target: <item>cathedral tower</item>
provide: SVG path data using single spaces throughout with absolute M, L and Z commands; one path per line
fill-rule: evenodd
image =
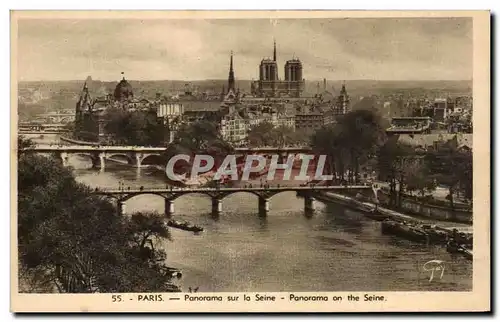
M 348 111 L 349 113 L 349 107 L 350 99 L 347 93 L 345 85 L 345 82 L 343 82 L 340 94 L 337 99 L 337 103 L 339 111 L 342 114 L 346 114 Z

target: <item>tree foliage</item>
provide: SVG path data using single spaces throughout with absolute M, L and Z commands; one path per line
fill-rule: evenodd
M 405 191 L 410 192 L 416 191 L 422 197 L 433 192 L 439 184 L 448 187 L 450 207 L 454 209 L 454 195 L 462 194 L 465 199 L 472 200 L 472 152 L 467 149 L 459 149 L 457 145 L 449 142 L 416 152 L 415 148 L 401 143 L 396 139 L 390 140 L 378 151 L 378 166 L 381 179 L 390 183 L 390 203 L 395 206 L 401 206 L 401 201 Z
M 209 121 L 200 121 L 181 126 L 176 135 L 173 142 L 168 145 L 164 155 L 167 160 L 178 154 L 184 154 L 192 156 L 199 154 L 211 155 L 215 160 L 216 164 L 222 162 L 223 158 L 229 154 L 233 153 L 234 149 L 231 144 L 224 140 L 214 123 Z M 176 162 L 176 168 L 181 172 L 185 172 L 192 168 L 190 163 Z
M 76 182 L 70 170 L 62 166 L 60 161 L 54 158 L 27 153 L 21 153 L 18 160 L 18 243 L 20 271 L 20 283 L 24 291 L 80 293 L 101 292 L 130 292 L 167 291 L 175 289 L 170 282 L 171 277 L 164 263 L 167 254 L 160 248 L 152 246 L 154 241 L 158 242 L 169 237 L 168 230 L 162 220 L 155 214 L 134 214 L 129 217 L 119 215 L 114 205 L 107 200 L 91 194 L 89 188 Z M 28 144 L 21 140 L 20 145 Z
M 327 165 L 329 169 L 330 173 L 334 174 L 336 178 L 350 182 L 356 181 L 360 173 L 360 167 L 376 154 L 376 152 L 386 139 L 384 129 L 382 125 L 382 120 L 378 114 L 374 109 L 360 109 L 349 112 L 338 120 L 338 123 L 325 126 L 314 134 L 311 139 L 311 144 L 314 150 L 318 154 L 325 154 L 328 160 Z
M 436 149 L 432 149 L 426 154 L 425 158 L 429 171 L 429 175 L 436 179 L 436 181 L 448 187 L 449 192 L 448 199 L 452 208 L 454 208 L 454 196 L 461 193 L 465 199 L 470 200 L 472 199 L 472 187 L 473 177 L 472 160 L 473 158 L 471 150 L 465 149 L 460 149 L 457 145 L 449 144 L 443 144 Z
M 160 145 L 164 139 L 164 126 L 159 122 L 155 113 L 145 113 L 142 111 L 131 111 L 118 108 L 111 108 L 106 113 L 107 121 L 105 126 L 106 132 L 112 135 L 113 143 L 117 144 L 130 145 L 153 146 Z
M 294 129 L 284 125 L 275 126 L 270 122 L 264 121 L 250 127 L 248 134 L 248 144 L 252 147 L 266 147 L 264 146 L 280 147 L 306 145 L 308 144 L 312 134 L 312 130 L 294 130 Z

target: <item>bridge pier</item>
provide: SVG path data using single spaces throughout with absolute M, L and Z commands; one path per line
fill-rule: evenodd
M 260 197 L 259 198 L 259 216 L 263 216 L 262 217 L 266 216 L 269 211 L 270 207 L 268 198 Z
M 168 219 L 169 218 L 174 214 L 174 202 L 173 200 L 165 199 L 165 215 Z
M 65 167 L 69 165 L 68 158 L 68 153 L 64 152 L 62 152 L 61 151 L 60 156 L 62 160 L 62 165 Z
M 99 162 L 100 170 L 103 171 L 104 171 L 105 167 L 105 162 L 106 154 L 104 153 L 100 153 L 99 156 Z
M 315 204 L 314 203 L 315 199 L 313 197 L 309 196 L 304 196 L 304 209 L 306 214 L 310 214 L 314 212 L 315 208 Z
M 136 153 L 135 156 L 136 161 L 135 164 L 138 169 L 142 168 L 141 167 L 142 159 L 142 154 L 140 153 Z
M 118 201 L 117 204 L 117 210 L 119 215 L 124 215 L 126 208 L 126 202 L 124 201 Z
M 217 198 L 212 198 L 212 214 L 215 215 L 219 215 L 222 211 L 222 200 Z

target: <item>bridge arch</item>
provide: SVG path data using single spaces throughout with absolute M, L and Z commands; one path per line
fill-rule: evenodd
M 198 191 L 194 192 L 187 191 L 184 193 L 177 193 L 172 196 L 169 200 L 173 201 L 185 196 L 201 196 L 206 198 L 209 199 L 213 198 L 213 194 L 209 193 L 212 191 L 205 191 L 207 192 L 202 191 Z
M 99 157 L 95 155 L 90 153 L 80 152 L 76 152 L 74 153 L 70 153 L 67 155 L 69 159 L 76 156 L 88 158 L 92 163 L 93 165 L 97 163 L 99 159 Z
M 145 165 L 148 164 L 162 165 L 165 164 L 166 166 L 166 163 L 163 156 L 161 154 L 157 153 L 147 153 L 149 154 L 144 154 L 143 158 L 142 156 L 141 164 Z M 154 163 L 149 163 L 149 162 L 153 162 Z
M 127 164 L 134 164 L 135 161 L 129 154 L 125 153 L 116 152 L 114 153 L 110 153 L 106 155 L 106 158 L 110 159 L 114 158 L 118 160 L 122 161 L 124 161 L 119 159 L 122 158 L 126 159 Z
M 251 194 L 256 196 L 260 198 L 270 199 L 274 196 L 285 192 L 297 192 L 297 190 L 292 187 L 288 188 L 287 190 L 285 186 L 284 188 L 286 189 L 275 191 L 254 191 L 250 190 L 240 191 L 230 192 L 224 195 L 224 199 L 225 198 L 229 196 L 241 193 Z
M 226 194 L 225 193 L 221 199 L 224 199 L 231 196 L 240 194 L 244 194 L 249 195 L 249 194 L 257 197 L 258 198 L 262 197 L 260 196 L 262 195 L 255 191 L 248 190 L 246 191 L 240 191 L 230 192 Z

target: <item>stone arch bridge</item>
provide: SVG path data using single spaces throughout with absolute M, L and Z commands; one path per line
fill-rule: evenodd
M 101 171 L 105 169 L 106 160 L 115 157 L 121 157 L 126 159 L 128 164 L 130 164 L 140 168 L 143 162 L 147 159 L 153 157 L 162 158 L 162 153 L 166 149 L 161 147 L 145 147 L 123 146 L 100 146 L 80 145 L 72 146 L 68 145 L 60 146 L 47 146 L 38 146 L 26 149 L 30 151 L 35 151 L 39 153 L 56 153 L 62 160 L 64 166 L 69 166 L 69 155 L 87 156 L 92 162 L 93 167 L 100 167 Z
M 167 147 L 124 146 L 79 145 L 40 145 L 26 149 L 29 151 L 35 151 L 41 153 L 57 153 L 65 166 L 69 165 L 69 156 L 73 155 L 88 156 L 92 161 L 93 167 L 99 167 L 102 171 L 105 167 L 106 159 L 116 156 L 124 157 L 128 163 L 140 168 L 143 162 L 147 159 L 151 157 L 161 158 L 163 153 Z M 268 157 L 274 154 L 280 154 L 281 162 L 285 162 L 287 156 L 291 154 L 298 154 L 311 152 L 311 148 L 305 147 L 289 147 L 281 148 L 266 147 L 262 148 L 236 148 L 235 152 L 237 156 L 242 156 L 250 154 L 260 154 Z
M 125 213 L 126 201 L 136 196 L 150 194 L 156 195 L 164 198 L 165 206 L 165 214 L 168 218 L 174 214 L 174 200 L 184 195 L 193 193 L 205 195 L 212 199 L 212 214 L 217 215 L 222 212 L 222 202 L 224 198 L 235 193 L 244 192 L 255 194 L 258 198 L 258 203 L 259 215 L 266 216 L 270 209 L 270 200 L 273 196 L 282 192 L 291 191 L 304 198 L 304 209 L 307 215 L 314 211 L 314 194 L 320 191 L 364 191 L 374 189 L 369 185 L 342 185 L 333 185 L 329 186 L 310 186 L 256 187 L 202 188 L 176 188 L 172 187 L 167 189 L 163 188 L 135 189 L 130 190 L 126 189 L 102 190 L 97 189 L 91 193 L 95 195 L 100 195 L 117 200 L 117 211 L 121 214 Z

